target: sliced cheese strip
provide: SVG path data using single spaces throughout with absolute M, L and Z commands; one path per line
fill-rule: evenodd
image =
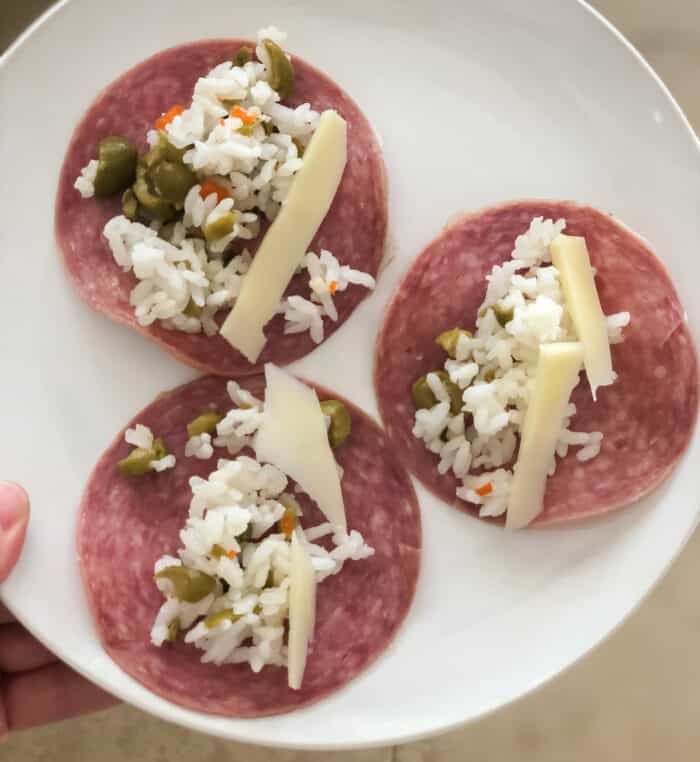
M 578 339 L 584 346 L 584 365 L 594 400 L 598 387 L 612 384 L 615 378 L 613 371 L 606 319 L 601 307 L 587 248 L 585 238 L 560 234 L 551 245 L 552 262 L 559 271 L 562 288 L 568 310 L 571 316 Z
M 312 639 L 315 625 L 316 595 L 316 579 L 310 556 L 296 530 L 292 535 L 290 553 L 289 590 L 289 624 L 288 647 L 288 684 L 290 688 L 297 690 L 301 688 L 306 662 L 309 641 Z
M 515 529 L 527 526 L 542 510 L 548 470 L 555 455 L 555 449 L 570 396 L 577 383 L 584 356 L 584 349 L 581 342 L 541 344 L 534 386 L 523 423 L 518 456 L 510 489 L 506 521 L 506 528 Z
M 312 241 L 331 205 L 341 181 L 347 158 L 347 124 L 335 111 L 329 110 L 322 113 L 318 126 L 305 152 L 303 165 L 296 176 L 281 210 L 269 229 L 256 253 L 233 308 L 220 329 L 220 334 L 253 364 L 257 359 L 267 341 L 262 329 L 278 311 L 283 295 L 296 270 L 303 260 Z
M 258 430 L 255 442 L 256 457 L 260 461 L 274 464 L 298 483 L 303 490 L 313 499 L 330 522 L 345 529 L 346 521 L 342 491 L 336 462 L 330 446 L 324 417 L 315 391 L 291 375 L 269 362 L 265 367 L 266 386 L 263 422 Z

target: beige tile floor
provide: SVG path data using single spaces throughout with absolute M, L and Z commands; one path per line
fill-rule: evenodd
M 279 751 L 219 741 L 169 725 L 124 705 L 103 713 L 14 735 L 0 750 L 0 762 L 71 762 L 92 759 L 105 762 L 287 762 L 316 759 L 337 762 L 449 762 L 472 760 L 485 762 L 695 762 L 700 759 L 700 627 L 700 532 L 696 533 L 674 567 L 640 609 L 613 636 L 581 662 L 538 691 L 478 723 L 432 740 L 394 748 L 361 752 L 313 754 Z M 677 97 L 696 129 L 700 128 L 700 0 L 599 0 L 594 4 L 617 25 L 648 58 Z M 48 3 L 44 0 L 0 0 L 0 50 Z

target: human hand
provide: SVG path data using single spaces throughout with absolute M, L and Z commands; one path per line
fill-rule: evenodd
M 115 703 L 116 699 L 82 678 L 61 662 L 14 620 L 9 611 L 0 602 L 0 739 L 8 732 L 56 721 L 105 708 Z M 8 576 L 18 559 L 23 545 L 30 514 L 29 500 L 25 491 L 16 484 L 0 481 L 0 584 Z

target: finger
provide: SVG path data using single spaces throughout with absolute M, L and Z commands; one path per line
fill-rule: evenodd
M 3 679 L 3 691 L 7 724 L 10 731 L 19 730 L 43 724 L 54 722 L 109 707 L 118 702 L 114 697 L 85 680 L 62 663 L 58 662 L 33 671 L 6 675 Z
M 18 560 L 23 545 L 30 513 L 29 500 L 27 494 L 19 485 L 9 482 L 0 482 L 0 582 L 4 581 Z
M 8 610 L 2 602 L 0 602 L 0 625 L 15 621 L 15 618 L 12 613 Z
M 17 623 L 12 623 L 0 626 L 0 672 L 8 673 L 33 670 L 56 661 L 56 657 Z

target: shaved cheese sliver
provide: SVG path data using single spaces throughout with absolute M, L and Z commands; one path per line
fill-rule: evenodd
M 317 503 L 330 523 L 346 529 L 346 519 L 342 491 L 336 462 L 329 443 L 325 420 L 315 391 L 288 373 L 269 362 L 265 365 L 266 387 L 263 420 L 256 435 L 255 446 L 256 457 L 259 461 L 271 463 L 288 475 Z
M 612 384 L 615 378 L 613 371 L 606 320 L 600 302 L 595 282 L 585 238 L 560 234 L 551 244 L 552 263 L 559 270 L 561 284 L 567 307 L 571 316 L 576 334 L 584 349 L 584 365 L 594 400 L 598 387 Z
M 548 471 L 555 455 L 556 446 L 571 394 L 577 382 L 584 356 L 584 349 L 581 341 L 541 344 L 534 386 L 523 423 L 519 452 L 510 488 L 505 528 L 514 529 L 525 527 L 542 511 Z
M 256 362 L 267 340 L 262 329 L 278 311 L 283 295 L 297 268 L 302 262 L 312 240 L 329 210 L 341 181 L 347 158 L 347 124 L 333 109 L 322 112 L 319 123 L 304 154 L 303 165 L 295 177 L 286 200 L 263 240 L 244 279 L 234 306 L 220 329 L 220 334 L 252 363 Z
M 315 625 L 316 591 L 316 579 L 311 559 L 297 530 L 292 534 L 290 553 L 289 594 L 288 674 L 288 686 L 296 691 L 301 688 L 306 662 L 309 641 L 312 639 Z

